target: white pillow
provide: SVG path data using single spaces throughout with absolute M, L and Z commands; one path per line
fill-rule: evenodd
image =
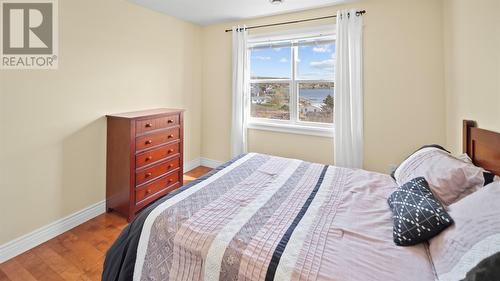
M 456 203 L 449 206 L 448 211 L 449 215 L 453 218 L 454 224 L 445 230 L 439 235 L 430 240 L 429 252 L 437 274 L 440 281 L 462 280 L 469 271 L 475 267 L 478 263 L 500 251 L 500 182 L 494 182 Z
M 473 163 L 473 162 L 471 158 L 470 158 L 468 154 L 465 153 L 458 156 L 456 157 L 459 159 L 468 163 L 474 164 Z M 500 181 L 500 176 L 494 175 L 493 181 Z M 483 171 L 489 173 L 489 172 L 483 169 Z
M 394 173 L 394 177 L 398 185 L 401 186 L 405 183 L 418 177 L 424 177 L 428 183 L 433 193 L 443 204 L 447 206 L 455 202 L 476 191 L 484 185 L 485 181 L 483 169 L 475 166 L 473 164 L 456 158 L 446 151 L 442 149 L 434 147 L 427 147 L 419 150 L 411 155 L 398 167 Z

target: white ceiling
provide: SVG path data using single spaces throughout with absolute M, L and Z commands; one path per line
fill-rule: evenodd
M 351 1 L 345 0 L 283 0 L 283 3 L 276 5 L 270 4 L 269 0 L 128 0 L 134 3 L 166 14 L 175 17 L 201 25 L 206 25 L 224 22 L 272 15 L 327 6 Z

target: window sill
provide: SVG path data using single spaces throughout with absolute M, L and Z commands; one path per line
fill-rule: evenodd
M 252 129 L 270 131 L 285 133 L 299 134 L 304 135 L 315 136 L 333 138 L 334 128 L 329 126 L 320 127 L 286 124 L 276 124 L 265 122 L 252 122 L 247 124 L 247 128 Z

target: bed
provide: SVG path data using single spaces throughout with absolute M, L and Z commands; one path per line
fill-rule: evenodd
M 232 160 L 149 206 L 125 229 L 107 253 L 102 280 L 355 280 L 436 280 L 437 275 L 429 255 L 429 247 L 424 243 L 409 247 L 399 247 L 394 244 L 392 217 L 386 200 L 398 186 L 390 176 L 363 170 L 349 169 L 254 153 L 249 153 Z M 464 150 L 475 163 L 490 171 L 500 174 L 500 134 L 477 128 L 473 121 L 464 121 Z

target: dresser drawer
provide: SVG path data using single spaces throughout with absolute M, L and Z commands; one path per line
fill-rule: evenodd
M 159 117 L 159 118 L 140 120 L 136 121 L 136 134 L 140 135 L 141 134 L 151 131 L 164 128 L 172 127 L 178 125 L 179 125 L 179 115 L 171 115 L 173 116 Z
M 152 199 L 158 193 L 163 191 L 170 192 L 179 187 L 179 172 L 175 172 L 175 173 L 162 177 L 140 188 L 135 191 L 135 200 L 136 204 L 143 203 L 144 200 Z
M 142 136 L 136 139 L 136 150 L 139 151 L 167 143 L 168 142 L 179 139 L 180 135 L 180 128 L 172 128 L 158 133 L 154 133 Z
M 182 186 L 183 182 L 183 156 L 184 136 L 183 132 L 184 118 L 184 110 L 178 109 L 160 108 L 107 115 L 106 191 L 106 205 L 107 211 L 115 211 L 125 216 L 129 222 L 145 207 L 170 192 Z
M 155 165 L 140 171 L 136 171 L 136 186 L 138 186 L 146 182 L 150 181 L 163 175 L 176 169 L 177 168 L 179 168 L 180 160 L 181 159 L 177 158 L 172 160 L 158 164 Z
M 179 151 L 179 146 L 178 142 L 173 144 L 167 145 L 154 149 L 145 152 L 140 154 L 136 155 L 136 168 L 140 168 L 147 165 L 163 160 L 178 153 Z

